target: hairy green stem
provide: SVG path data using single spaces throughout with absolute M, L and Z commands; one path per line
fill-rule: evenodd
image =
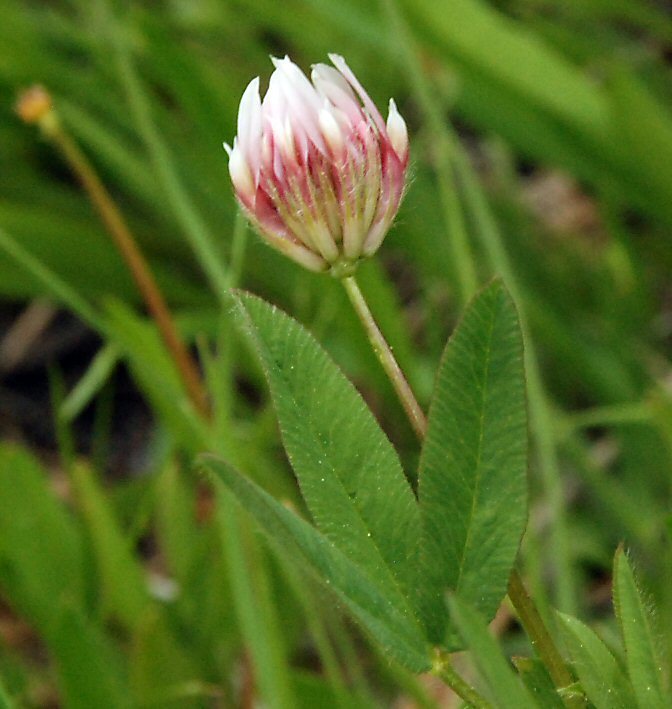
M 378 326 L 359 286 L 354 276 L 350 276 L 342 279 L 342 283 L 359 318 L 366 332 L 375 353 L 392 384 L 419 440 L 423 440 L 427 427 L 426 418 L 411 389 L 388 344 Z
M 556 646 L 533 601 L 524 586 L 523 580 L 515 567 L 510 576 L 508 587 L 508 595 L 518 613 L 519 619 L 531 641 L 535 651 L 546 667 L 555 685 L 559 689 L 565 688 L 572 684 L 574 680 Z M 578 706 L 567 700 L 567 706 Z

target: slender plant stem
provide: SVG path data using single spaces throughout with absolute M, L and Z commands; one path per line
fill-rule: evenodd
M 570 686 L 574 680 L 557 648 L 536 607 L 525 587 L 519 572 L 514 568 L 510 576 L 508 587 L 508 595 L 518 613 L 519 619 L 528 635 L 536 652 L 546 667 L 556 687 L 560 689 Z
M 392 384 L 419 440 L 423 440 L 427 427 L 426 418 L 411 389 L 389 346 L 379 328 L 354 276 L 350 276 L 342 279 L 342 283 L 359 318 L 366 332 L 375 353 Z
M 42 115 L 37 122 L 46 137 L 52 141 L 80 181 L 127 266 L 153 318 L 182 378 L 186 391 L 195 408 L 202 416 L 207 417 L 209 413 L 208 401 L 199 370 L 179 334 L 165 300 L 143 255 L 123 216 L 91 164 L 79 147 L 62 126 L 55 110 L 51 108 Z
M 447 684 L 463 699 L 474 709 L 492 709 L 493 705 L 484 698 L 459 675 L 453 667 L 449 653 L 440 651 L 437 654 L 432 672 Z

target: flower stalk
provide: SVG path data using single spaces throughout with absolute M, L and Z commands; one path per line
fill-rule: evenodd
M 27 90 L 19 96 L 16 109 L 18 114 L 26 123 L 37 124 L 45 137 L 55 145 L 81 183 L 125 262 L 174 361 L 189 397 L 197 412 L 205 417 L 209 416 L 208 399 L 199 370 L 179 334 L 170 311 L 148 264 L 119 209 L 89 161 L 76 143 L 63 127 L 56 112 L 50 95 L 44 88 L 37 86 Z
M 419 440 L 423 441 L 427 428 L 427 422 L 426 417 L 394 356 L 392 351 L 379 328 L 364 296 L 354 276 L 350 276 L 342 279 L 342 283 L 353 307 L 361 322 L 376 355 L 392 384 L 411 424 Z
M 509 578 L 508 591 L 509 598 L 517 611 L 519 619 L 529 638 L 538 656 L 546 667 L 555 686 L 559 691 L 568 687 L 575 681 L 558 650 L 534 602 L 529 594 L 517 569 L 514 567 Z M 568 707 L 579 707 L 584 705 L 580 697 L 567 697 L 564 701 Z

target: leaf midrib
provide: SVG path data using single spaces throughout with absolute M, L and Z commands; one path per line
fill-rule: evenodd
M 455 591 L 459 592 L 463 576 L 465 562 L 473 534 L 474 520 L 476 509 L 476 502 L 480 488 L 482 473 L 481 468 L 484 434 L 485 402 L 487 398 L 487 383 L 489 379 L 491 360 L 493 334 L 495 329 L 495 321 L 500 304 L 498 302 L 491 312 L 491 318 L 487 340 L 486 358 L 481 399 L 478 449 L 475 468 L 477 472 L 468 525 L 464 544 L 461 552 Z

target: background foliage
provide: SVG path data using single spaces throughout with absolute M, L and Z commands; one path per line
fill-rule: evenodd
M 669 657 L 672 619 L 671 489 L 672 401 L 670 393 L 672 165 L 671 18 L 664 4 L 648 0 L 390 0 L 386 2 L 307 0 L 203 0 L 150 2 L 0 0 L 0 295 L 2 299 L 0 455 L 0 673 L 7 694 L 28 706 L 165 706 L 237 705 L 257 693 L 279 706 L 383 706 L 407 697 L 431 707 L 433 688 L 380 656 L 324 595 L 262 544 L 245 518 L 211 510 L 191 463 L 206 448 L 224 456 L 276 498 L 300 508 L 296 486 L 283 453 L 271 395 L 234 322 L 225 289 L 239 284 L 285 309 L 302 322 L 355 382 L 399 453 L 407 475 L 417 468 L 417 449 L 410 429 L 337 284 L 301 270 L 267 248 L 238 224 L 221 142 L 233 138 L 238 99 L 251 76 L 270 74 L 268 55 L 290 54 L 304 69 L 333 51 L 343 54 L 380 107 L 393 95 L 412 132 L 413 179 L 396 225 L 376 261 L 362 268 L 362 287 L 423 405 L 428 403 L 443 346 L 476 283 L 501 275 L 516 298 L 531 338 L 531 511 L 522 553 L 524 571 L 541 606 L 580 615 L 614 648 L 618 629 L 608 606 L 613 551 L 621 541 L 632 551 L 642 584 L 658 609 L 646 652 Z M 216 404 L 215 433 L 203 429 L 187 403 L 179 381 L 114 247 L 80 188 L 51 146 L 12 113 L 16 91 L 37 81 L 51 89 L 64 123 L 100 171 L 150 260 L 186 337 L 199 351 Z M 17 358 L 7 356 L 20 318 L 46 301 L 63 308 Z M 602 651 L 573 620 L 559 621 L 570 653 Z M 503 642 L 509 653 L 527 652 L 516 626 L 503 622 Z M 619 594 L 635 610 L 639 603 L 621 563 Z M 470 614 L 458 610 L 462 634 L 470 634 Z M 67 311 L 92 328 L 82 331 Z

